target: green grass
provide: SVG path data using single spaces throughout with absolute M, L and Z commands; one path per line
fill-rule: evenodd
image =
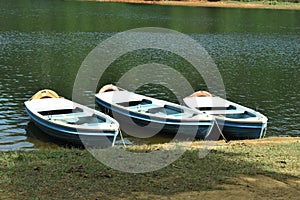
M 25 152 L 21 151 L 13 152 L 0 152 L 0 199 L 97 199 L 95 198 L 107 199 L 127 197 L 136 192 L 142 192 L 152 195 L 173 195 L 177 193 L 197 191 L 222 190 L 222 184 L 230 183 L 231 178 L 237 177 L 242 174 L 247 175 L 264 175 L 283 182 L 290 180 L 298 180 L 300 177 L 299 171 L 300 167 L 299 157 L 300 141 L 290 143 L 280 144 L 252 145 L 248 146 L 240 145 L 218 147 L 210 153 L 204 159 L 199 159 L 197 150 L 192 150 L 188 151 L 179 159 L 167 167 L 157 171 L 139 174 L 132 174 L 114 170 L 109 167 L 102 164 L 85 150 L 71 149 L 44 150 Z

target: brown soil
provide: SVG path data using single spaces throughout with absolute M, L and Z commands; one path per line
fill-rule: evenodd
M 256 145 L 273 144 L 285 143 L 294 142 L 300 142 L 300 137 L 268 137 L 266 138 L 254 140 L 240 140 L 230 141 L 229 144 L 233 145 L 237 144 L 252 145 Z M 220 142 L 221 144 L 221 141 Z
M 300 142 L 300 137 L 268 137 L 266 138 L 259 139 L 243 140 L 234 140 L 226 142 L 223 140 L 215 141 L 209 142 L 211 141 L 200 141 L 202 140 L 192 142 L 191 144 L 189 143 L 185 144 L 181 143 L 182 146 L 186 146 L 188 150 L 189 149 L 198 149 L 210 147 L 215 148 L 226 146 L 236 146 L 240 145 L 244 146 L 257 145 L 274 144 L 278 144 L 296 142 Z M 165 143 L 167 144 L 162 144 L 142 145 L 138 145 L 130 147 L 129 148 L 133 150 L 149 150 L 166 149 L 164 150 L 176 148 L 177 144 L 175 143 Z
M 261 175 L 249 176 L 241 175 L 237 178 L 232 178 L 232 184 L 221 185 L 219 190 L 202 191 L 188 192 L 180 193 L 172 196 L 150 195 L 140 192 L 132 193 L 132 195 L 124 199 L 144 199 L 177 200 L 187 199 L 191 200 L 208 199 L 236 200 L 263 199 L 273 200 L 282 199 L 298 199 L 300 194 L 300 180 L 296 181 L 289 180 L 286 182 L 282 182 L 272 178 L 265 176 Z

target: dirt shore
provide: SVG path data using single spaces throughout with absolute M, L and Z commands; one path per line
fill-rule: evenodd
M 146 4 L 166 5 L 183 6 L 204 7 L 214 7 L 235 8 L 245 8 L 266 9 L 283 9 L 300 10 L 300 3 L 282 3 L 284 2 L 278 3 L 278 2 L 275 4 L 270 1 L 260 2 L 259 1 L 255 2 L 242 2 L 226 1 L 212 2 L 197 0 L 187 0 L 183 1 L 165 0 L 167 1 L 161 0 L 82 0 L 84 1 L 88 1 L 109 2 L 116 2 L 125 3 Z
M 211 146 L 210 150 L 211 149 L 215 149 L 227 147 L 238 146 L 258 146 L 267 145 L 286 144 L 290 144 L 296 142 L 300 143 L 300 137 L 268 137 L 260 139 L 240 140 L 234 140 L 226 142 L 223 140 L 214 141 L 210 143 L 208 141 L 204 141 L 200 140 L 199 141 L 195 141 L 192 143 L 187 143 L 186 145 L 182 143 L 183 146 L 187 146 L 187 149 L 192 150 L 196 150 L 204 148 Z M 142 145 L 138 145 L 130 147 L 131 146 L 127 147 L 133 150 L 145 150 L 143 151 L 149 150 L 166 149 L 164 150 L 172 149 L 177 146 L 175 142 L 175 144 L 169 143 L 165 143 L 167 144 L 160 144 Z

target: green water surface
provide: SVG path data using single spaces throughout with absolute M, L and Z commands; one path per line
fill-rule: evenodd
M 48 0 L 0 0 L 0 7 L 0 123 L 0 150 L 7 150 L 41 148 L 44 144 L 39 143 L 31 137 L 28 128 L 29 118 L 25 112 L 23 103 L 37 91 L 44 88 L 50 88 L 67 98 L 71 98 L 74 81 L 78 70 L 86 56 L 101 42 L 117 33 L 135 28 L 146 27 L 159 27 L 171 29 L 186 34 L 195 40 L 206 49 L 216 64 L 222 76 L 228 99 L 259 111 L 266 115 L 269 119 L 267 136 L 277 136 L 281 135 L 300 136 L 300 104 L 299 85 L 300 65 L 300 12 L 291 10 L 238 9 L 216 8 L 206 8 L 148 5 L 113 3 L 79 2 L 75 1 Z M 195 75 L 186 61 L 171 53 L 152 49 L 147 49 L 126 54 L 114 62 L 103 79 L 99 82 L 99 86 L 109 82 L 116 83 L 121 76 L 132 67 L 145 63 L 153 62 L 160 63 L 170 66 L 184 74 L 195 90 L 205 89 L 205 84 L 200 76 Z M 143 94 L 176 102 L 174 94 L 158 85 L 168 74 L 156 79 L 157 85 L 147 85 L 138 90 Z M 92 96 L 94 91 L 85 91 Z

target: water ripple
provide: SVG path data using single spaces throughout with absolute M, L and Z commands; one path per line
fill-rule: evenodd
M 98 44 L 121 30 L 142 25 L 154 26 L 157 21 L 162 21 L 159 25 L 185 31 L 205 48 L 218 66 L 226 88 L 227 97 L 231 100 L 264 113 L 269 119 L 268 136 L 284 135 L 300 136 L 299 117 L 300 98 L 299 89 L 300 59 L 299 26 L 290 20 L 268 20 L 267 23 L 245 23 L 246 18 L 236 17 L 237 18 L 228 17 L 232 23 L 228 25 L 228 19 L 222 17 L 218 18 L 210 16 L 211 11 L 228 16 L 235 12 L 239 16 L 251 14 L 257 14 L 255 10 L 244 13 L 240 10 L 216 9 L 200 9 L 206 12 L 199 12 L 200 8 L 170 8 L 143 6 L 130 6 L 128 10 L 121 6 L 119 10 L 114 12 L 112 8 L 101 7 L 86 9 L 77 9 L 74 18 L 80 16 L 82 20 L 88 19 L 98 24 L 98 26 L 83 26 L 77 27 L 77 23 L 67 25 L 72 26 L 67 30 L 66 23 L 52 23 L 53 18 L 62 17 L 60 12 L 50 13 L 55 11 L 46 6 L 41 9 L 35 8 L 28 12 L 20 12 L 26 9 L 14 3 L 5 4 L 0 2 L 6 9 L 1 8 L 0 16 L 6 21 L 11 20 L 15 23 L 2 23 L 0 34 L 0 137 L 0 150 L 14 150 L 35 148 L 35 143 L 29 137 L 25 129 L 30 119 L 24 111 L 24 102 L 40 89 L 47 88 L 53 89 L 67 98 L 71 98 L 74 81 L 81 63 L 91 50 Z M 188 78 L 195 90 L 206 88 L 205 83 L 201 77 L 188 70 L 190 64 L 168 52 L 149 50 L 123 56 L 123 60 L 114 62 L 111 67 L 114 69 L 100 84 L 116 81 L 132 66 L 154 62 L 160 63 L 173 67 Z M 173 94 L 163 88 L 156 86 L 144 86 L 139 92 L 154 97 L 176 102 Z M 39 15 L 43 15 L 44 19 L 51 15 L 51 21 L 50 26 L 45 27 L 35 23 Z M 162 74 L 154 80 L 158 85 L 164 82 L 165 78 L 173 79 L 166 74 Z M 284 13 L 296 19 L 297 13 L 290 15 L 291 12 L 280 11 L 280 15 Z M 86 91 L 86 98 L 92 98 L 94 91 Z M 118 23 L 120 19 L 123 22 L 130 20 L 130 27 L 125 23 Z M 278 19 L 277 11 L 272 11 L 272 16 Z M 160 10 L 154 16 L 151 8 Z M 97 81 L 99 77 L 91 77 L 91 81 Z M 28 24 L 20 27 L 24 21 L 23 16 Z M 104 18 L 116 23 L 107 23 Z M 135 9 L 135 12 L 127 12 L 131 9 Z M 74 16 L 70 13 L 69 21 Z
M 33 150 L 34 144 L 33 144 L 29 142 L 18 142 L 13 144 L 9 144 L 1 145 L 0 143 L 0 151 L 8 151 L 23 150 Z

